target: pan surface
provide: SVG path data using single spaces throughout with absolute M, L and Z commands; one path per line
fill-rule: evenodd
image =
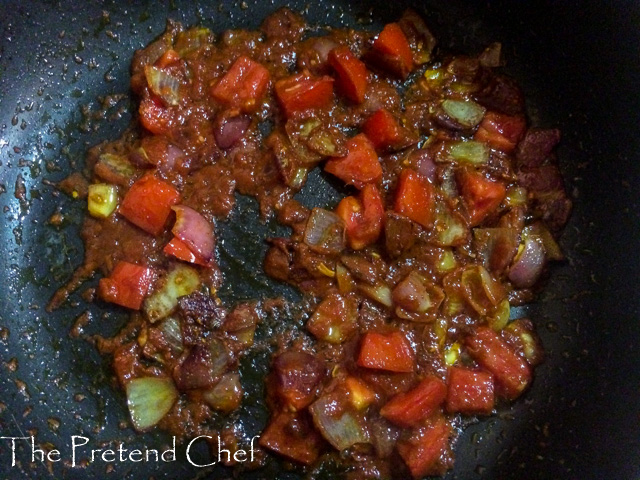
M 348 25 L 374 29 L 399 16 L 408 5 L 422 13 L 445 51 L 476 54 L 491 41 L 502 41 L 508 64 L 505 71 L 520 81 L 528 101 L 528 113 L 534 125 L 560 128 L 564 136 L 558 156 L 576 207 L 562 240 L 569 261 L 555 268 L 542 296 L 524 312 L 535 321 L 547 352 L 547 361 L 536 370 L 536 381 L 524 397 L 500 414 L 467 428 L 457 443 L 456 467 L 446 478 L 555 479 L 640 479 L 640 270 L 640 137 L 636 131 L 640 118 L 640 59 L 640 5 L 636 2 L 527 2 L 347 1 L 137 2 L 0 1 L 0 204 L 2 208 L 0 228 L 0 437 L 34 437 L 38 448 L 60 450 L 61 462 L 32 461 L 29 441 L 0 440 L 0 478 L 228 478 L 233 473 L 220 467 L 200 468 L 188 463 L 184 446 L 176 448 L 177 462 L 86 462 L 90 448 L 118 447 L 165 450 L 172 439 L 160 433 L 136 434 L 129 426 L 124 396 L 112 380 L 109 358 L 101 358 L 90 343 L 69 335 L 78 317 L 88 311 L 84 334 L 115 334 L 125 321 L 122 312 L 88 305 L 81 297 L 82 287 L 61 310 L 48 314 L 44 308 L 51 295 L 82 261 L 82 246 L 78 238 L 84 206 L 47 185 L 82 167 L 85 149 L 103 140 L 116 138 L 130 123 L 133 104 L 128 88 L 131 54 L 163 32 L 167 17 L 189 24 L 202 24 L 217 32 L 230 28 L 256 28 L 263 17 L 283 4 L 302 12 L 310 24 Z M 278 231 L 275 222 L 260 223 L 255 202 L 241 198 L 231 220 L 219 225 L 221 264 L 226 277 L 223 294 L 228 301 L 281 295 L 296 301 L 297 293 L 258 274 L 266 247 L 262 240 Z M 249 436 L 257 435 L 267 420 L 260 377 L 268 370 L 269 351 L 255 351 L 240 368 L 248 390 L 238 417 Z M 312 177 L 302 194 L 303 204 L 321 206 L 334 204 L 337 192 L 324 188 L 320 177 Z M 288 470 L 274 458 L 263 470 L 241 474 L 241 478 L 300 478 L 300 472 Z M 80 449 L 72 467 L 72 436 L 86 437 L 90 444 Z M 200 443 L 191 453 L 192 462 L 204 465 L 208 458 Z M 62 224 L 50 220 L 56 212 L 62 213 Z

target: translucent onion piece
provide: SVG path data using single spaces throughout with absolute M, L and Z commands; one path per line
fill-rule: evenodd
M 157 322 L 171 314 L 177 306 L 178 302 L 178 298 L 194 292 L 200 287 L 200 279 L 196 270 L 186 265 L 180 264 L 176 264 L 172 270 L 160 281 L 160 288 L 156 289 L 154 293 L 145 300 L 144 307 L 144 311 L 151 323 Z
M 356 413 L 344 408 L 338 400 L 337 395 L 328 394 L 315 401 L 309 408 L 315 425 L 326 440 L 335 448 L 339 450 L 344 450 L 356 444 L 369 442 L 369 435 L 362 417 Z
M 461 286 L 465 298 L 472 307 L 481 315 L 485 315 L 505 298 L 505 293 L 504 289 L 500 283 L 492 277 L 490 273 L 482 266 L 474 265 L 466 268 L 462 274 L 461 279 Z
M 129 410 L 132 422 L 136 430 L 141 431 L 147 430 L 157 424 L 171 409 L 178 398 L 178 392 L 173 381 L 169 378 L 155 377 L 145 377 L 143 378 L 135 378 L 127 383 L 126 388 L 127 403 Z
M 231 372 L 224 375 L 216 385 L 212 388 L 203 393 L 203 398 L 211 408 L 228 413 L 238 408 L 242 400 L 243 392 L 240 380 L 240 375 L 236 372 Z
M 447 115 L 464 127 L 471 128 L 477 126 L 482 121 L 486 109 L 478 104 L 469 100 L 463 101 L 446 99 L 442 104 L 442 108 Z
M 365 295 L 387 307 L 392 307 L 393 303 L 392 297 L 392 293 L 389 287 L 385 284 L 379 283 L 380 284 L 372 285 L 361 284 L 357 286 Z
M 179 91 L 180 81 L 163 70 L 156 67 L 147 65 L 145 68 L 145 76 L 150 89 L 153 93 L 157 95 L 168 105 L 174 106 L 179 104 Z
M 238 142 L 245 134 L 251 123 L 251 118 L 246 115 L 239 115 L 234 117 L 223 119 L 219 127 L 214 129 L 214 136 L 219 147 L 223 149 L 228 149 Z
M 482 165 L 487 163 L 489 159 L 489 149 L 484 143 L 470 140 L 471 141 L 461 141 L 455 142 L 449 146 L 448 151 L 449 159 L 455 162 L 476 165 Z
M 499 332 L 508 324 L 510 316 L 510 305 L 508 300 L 504 299 L 496 308 L 492 315 L 487 318 L 489 325 L 494 331 Z
M 321 208 L 314 208 L 307 222 L 304 234 L 304 243 L 308 245 L 311 249 L 320 253 L 338 253 L 344 249 L 346 245 L 345 238 L 345 223 L 337 214 Z

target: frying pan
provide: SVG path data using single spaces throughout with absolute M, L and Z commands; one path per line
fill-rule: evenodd
M 492 40 L 504 43 L 508 73 L 520 82 L 528 99 L 528 114 L 535 125 L 561 128 L 560 163 L 576 206 L 561 242 L 569 260 L 553 268 L 551 278 L 537 302 L 518 313 L 533 318 L 547 350 L 547 361 L 537 369 L 533 387 L 515 404 L 465 430 L 457 444 L 456 466 L 446 478 L 555 479 L 640 479 L 640 255 L 640 137 L 637 133 L 640 108 L 640 2 L 588 0 L 578 2 L 364 1 L 330 0 L 305 1 L 163 2 L 98 2 L 1 0 L 0 5 L 0 226 L 0 436 L 35 436 L 37 444 L 61 450 L 62 462 L 31 463 L 29 443 L 20 440 L 15 447 L 17 466 L 11 467 L 11 442 L 0 440 L 0 478 L 229 478 L 233 472 L 220 467 L 196 468 L 185 460 L 184 447 L 178 447 L 176 462 L 96 462 L 72 468 L 70 451 L 72 434 L 90 438 L 90 447 L 161 448 L 172 443 L 164 433 L 135 434 L 129 426 L 123 393 L 115 387 L 109 364 L 88 342 L 68 334 L 79 316 L 87 311 L 82 334 L 114 334 L 125 322 L 124 312 L 101 305 L 87 305 L 80 293 L 97 282 L 90 281 L 59 310 L 50 314 L 43 309 L 55 289 L 66 281 L 82 260 L 82 246 L 78 239 L 83 203 L 56 193 L 50 185 L 82 166 L 85 149 L 103 140 L 116 138 L 129 124 L 134 104 L 127 90 L 130 55 L 162 32 L 167 17 L 190 24 L 204 24 L 216 32 L 228 28 L 256 28 L 264 16 L 283 4 L 303 12 L 310 23 L 378 28 L 411 5 L 425 16 L 443 51 L 477 53 Z M 231 221 L 218 224 L 220 260 L 226 278 L 222 296 L 229 302 L 280 295 L 295 302 L 297 293 L 260 275 L 265 236 L 281 234 L 274 222 L 260 223 L 254 201 L 242 197 Z M 237 417 L 248 435 L 257 435 L 267 419 L 260 377 L 268 370 L 269 349 L 255 349 L 240 367 L 248 391 Z M 315 174 L 300 196 L 306 205 L 333 205 L 338 193 Z M 241 478 L 301 478 L 301 473 L 272 458 L 263 471 L 238 473 Z M 191 454 L 196 463 L 207 462 L 201 443 Z M 333 478 L 330 468 L 313 473 L 320 478 Z M 62 214 L 62 224 L 50 221 L 57 211 Z M 24 185 L 24 195 L 14 195 L 15 185 Z M 273 325 L 262 326 L 264 336 Z

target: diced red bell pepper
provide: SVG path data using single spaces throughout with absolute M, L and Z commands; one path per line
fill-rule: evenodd
M 347 46 L 342 46 L 331 50 L 328 56 L 329 63 L 337 74 L 336 85 L 339 92 L 350 100 L 356 103 L 361 103 L 365 100 L 365 96 L 368 85 L 368 72 L 365 64 L 354 55 Z
M 213 97 L 220 102 L 230 107 L 237 108 L 247 112 L 253 112 L 258 106 L 258 102 L 262 99 L 266 92 L 269 84 L 270 75 L 267 69 L 259 63 L 245 56 L 240 56 L 233 64 L 229 70 L 211 90 Z
M 401 172 L 396 190 L 394 209 L 397 213 L 404 215 L 415 222 L 425 227 L 430 227 L 433 221 L 434 213 L 434 187 L 429 181 L 417 172 L 411 169 L 406 169 Z
M 171 211 L 171 207 L 181 201 L 180 193 L 171 185 L 157 178 L 152 174 L 147 174 L 133 184 L 126 194 L 118 211 L 129 221 L 151 234 L 156 235 L 160 234 L 164 228 Z
M 378 183 L 382 177 L 382 169 L 376 151 L 369 139 L 363 134 L 358 134 L 347 142 L 347 149 L 348 153 L 345 157 L 332 159 L 325 164 L 325 171 L 326 171 L 336 176 L 348 184 L 354 185 L 357 189 L 363 189 L 366 184 L 371 183 Z
M 328 107 L 332 102 L 333 98 L 333 87 L 334 79 L 328 76 L 318 77 L 309 77 L 302 74 L 298 74 L 293 76 L 278 80 L 275 85 L 275 93 L 284 111 L 286 117 L 290 117 L 295 112 Z
M 526 126 L 526 122 L 524 116 L 512 116 L 491 111 L 488 111 L 485 115 L 474 137 L 477 140 L 488 144 L 495 149 L 510 153 L 515 149 L 518 143 L 524 136 Z
M 371 141 L 377 150 L 395 149 L 406 143 L 406 135 L 402 130 L 401 126 L 391 113 L 384 109 L 380 109 L 367 119 L 363 126 L 363 131 Z
M 492 373 L 482 370 L 474 370 L 455 366 L 450 368 L 448 384 L 449 388 L 446 403 L 446 408 L 448 412 L 461 413 L 468 415 L 490 415 L 493 409 L 495 401 L 494 388 L 494 381 Z
M 359 198 L 352 196 L 347 197 L 342 200 L 336 208 L 336 214 L 342 218 L 346 225 L 346 232 L 350 247 L 356 251 L 376 242 L 380 235 L 382 230 L 384 214 L 384 207 L 380 193 L 377 187 L 372 184 L 367 184 L 361 192 Z
M 508 399 L 515 399 L 527 388 L 532 378 L 531 370 L 526 360 L 520 357 L 489 327 L 479 327 L 473 335 L 466 338 L 465 343 L 469 355 L 483 367 L 494 375 L 498 394 Z
M 405 335 L 399 331 L 394 331 L 387 334 L 372 332 L 366 333 L 363 337 L 357 362 L 359 366 L 373 369 L 377 369 L 395 372 L 413 372 L 415 369 L 415 360 L 414 353 Z
M 143 300 L 147 294 L 151 285 L 155 278 L 155 273 L 153 269 L 120 260 L 108 277 L 100 279 L 98 289 L 98 294 L 103 300 L 136 310 L 140 308 Z
M 323 441 L 319 434 L 313 427 L 305 412 L 279 412 L 274 415 L 267 427 L 262 433 L 259 440 L 260 445 L 288 458 L 294 461 L 307 465 L 314 463 L 319 456 Z
M 396 23 L 391 23 L 386 25 L 373 44 L 374 56 L 376 53 L 379 57 L 377 64 L 403 79 L 406 78 L 413 68 L 413 55 L 408 41 L 400 26 Z
M 449 446 L 449 438 L 451 434 L 451 426 L 446 422 L 444 418 L 440 417 L 426 427 L 419 430 L 409 439 L 399 441 L 397 446 L 398 451 L 415 479 L 433 475 L 441 475 L 446 471 L 446 467 L 440 460 Z
M 174 49 L 170 49 L 166 51 L 155 61 L 154 66 L 162 69 L 168 67 L 173 64 L 177 62 L 181 59 L 180 55 Z
M 152 94 L 144 97 L 140 103 L 139 110 L 140 121 L 144 128 L 156 135 L 165 135 L 170 136 L 173 124 L 173 117 L 168 109 L 164 105 L 162 101 L 158 96 Z
M 461 189 L 461 194 L 465 201 L 468 210 L 471 227 L 480 223 L 496 209 L 500 206 L 506 195 L 506 187 L 502 182 L 492 180 L 487 178 L 480 172 L 464 169 L 459 173 L 458 178 Z
M 409 427 L 416 426 L 436 412 L 447 397 L 447 387 L 442 381 L 435 377 L 429 376 L 420 382 L 416 387 L 409 391 L 395 396 L 383 406 L 380 412 L 383 417 L 395 424 L 402 427 Z
M 208 263 L 190 249 L 188 245 L 177 237 L 175 237 L 163 248 L 163 252 L 168 255 L 171 255 L 181 260 L 203 266 L 208 266 Z

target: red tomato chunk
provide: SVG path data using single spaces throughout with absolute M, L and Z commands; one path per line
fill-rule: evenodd
M 399 394 L 392 398 L 380 411 L 381 415 L 393 423 L 402 427 L 409 427 L 416 426 L 436 412 L 447 396 L 447 387 L 442 381 L 435 377 L 428 377 L 423 380 L 413 389 L 408 392 Z
M 487 415 L 491 413 L 493 409 L 495 400 L 494 393 L 494 384 L 493 375 L 487 371 L 477 370 L 454 366 L 449 370 L 448 391 L 446 402 L 447 411 L 472 415 Z
M 108 277 L 99 280 L 98 294 L 103 300 L 136 310 L 140 309 L 143 300 L 147 294 L 155 278 L 155 272 L 150 268 L 137 265 L 120 260 Z
M 235 107 L 248 112 L 255 110 L 258 106 L 260 101 L 266 93 L 269 83 L 269 71 L 259 63 L 252 60 L 244 56 L 240 56 L 233 64 L 229 70 L 222 78 L 212 89 L 212 95 L 219 101 L 231 107 Z
M 388 334 L 383 334 L 372 332 L 366 333 L 362 340 L 358 361 L 359 366 L 373 369 L 377 369 L 395 372 L 413 372 L 415 369 L 415 362 L 414 353 L 407 339 L 404 334 L 398 331 L 395 331 Z

